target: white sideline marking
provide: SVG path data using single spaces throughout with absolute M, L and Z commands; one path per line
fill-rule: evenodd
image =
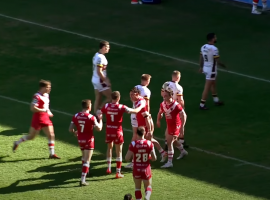
M 9 16 L 8 15 L 0 14 L 0 17 L 6 18 L 18 21 L 25 23 L 34 25 L 49 29 L 50 29 L 66 33 L 75 35 L 86 38 L 94 40 L 103 40 L 103 39 L 86 35 L 78 33 L 75 32 L 49 26 L 34 22 L 22 19 Z M 171 56 L 155 52 L 139 48 L 127 45 L 114 42 L 110 41 L 110 43 L 115 45 L 127 48 L 132 49 L 143 52 L 159 56 L 179 61 L 185 63 L 187 63 L 198 66 L 200 65 L 196 62 L 191 61 L 183 59 L 178 58 Z M 270 83 L 270 80 L 257 77 L 244 74 L 232 71 L 230 71 L 222 69 L 217 69 L 220 71 L 225 72 L 236 75 L 252 79 L 264 82 L 266 82 Z
M 261 168 L 268 170 L 270 170 L 270 167 L 269 167 L 246 161 L 232 157 L 220 154 L 205 150 L 195 147 L 189 147 L 189 148 L 194 150 L 197 151 L 212 155 L 226 159 L 232 160 L 241 163 L 239 166 L 242 165 L 248 165 L 256 167 Z M 6 96 L 0 95 L 0 98 L 8 100 L 19 103 L 27 105 L 31 105 L 30 104 L 29 102 L 22 101 L 12 98 Z M 51 111 L 65 115 L 69 116 L 73 116 L 72 114 L 65 112 L 64 112 L 57 110 L 51 109 Z M 124 128 L 123 129 L 128 132 L 132 132 L 132 130 Z M 163 141 L 165 139 L 156 137 L 156 139 Z

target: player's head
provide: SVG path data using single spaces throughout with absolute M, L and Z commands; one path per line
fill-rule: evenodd
M 131 101 L 137 101 L 138 97 L 139 99 L 140 94 L 140 90 L 136 87 L 132 88 L 130 91 L 130 95 Z
M 80 105 L 82 105 L 82 109 L 84 110 L 91 111 L 91 105 L 92 107 L 91 100 L 87 99 L 84 100 L 82 100 L 82 104 Z
M 110 46 L 108 41 L 100 41 L 99 45 L 100 53 L 104 54 L 109 52 Z
M 112 101 L 115 102 L 119 102 L 120 98 L 120 92 L 118 91 L 113 91 L 111 94 Z
M 141 126 L 137 128 L 137 132 L 136 132 L 138 136 L 139 137 L 143 137 L 145 134 L 145 128 L 142 126 Z
M 150 83 L 151 75 L 147 74 L 142 74 L 141 79 L 141 84 L 145 86 L 148 86 Z
M 51 82 L 47 80 L 40 80 L 39 83 L 39 88 L 40 92 L 44 93 L 48 93 L 49 94 L 51 90 Z
M 124 196 L 124 200 L 133 200 L 132 195 L 131 194 L 127 194 Z
M 168 88 L 166 88 L 163 93 L 163 97 L 164 101 L 170 101 L 171 98 L 172 100 L 173 95 L 173 91 Z
M 206 38 L 209 44 L 210 43 L 212 44 L 217 43 L 217 38 L 215 33 L 208 33 L 206 37 Z
M 172 77 L 172 81 L 179 82 L 181 77 L 181 75 L 180 71 L 175 70 L 174 72 L 173 70 Z

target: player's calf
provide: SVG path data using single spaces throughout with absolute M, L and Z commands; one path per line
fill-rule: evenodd
M 152 187 L 150 186 L 148 186 L 145 191 L 145 200 L 150 200 L 150 197 L 152 193 Z

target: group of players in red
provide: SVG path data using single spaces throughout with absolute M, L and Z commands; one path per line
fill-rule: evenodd
M 133 137 L 127 153 L 125 157 L 126 161 L 133 161 L 129 165 L 133 170 L 133 175 L 135 186 L 135 196 L 137 200 L 142 199 L 141 186 L 143 181 L 145 189 L 145 199 L 149 200 L 152 192 L 151 184 L 152 178 L 150 160 L 155 161 L 157 158 L 155 151 L 154 146 L 158 149 L 162 157 L 161 163 L 168 157 L 168 162 L 161 167 L 166 168 L 173 166 L 172 162 L 174 153 L 174 146 L 180 150 L 180 154 L 179 159 L 188 154 L 183 147 L 184 128 L 186 120 L 186 114 L 183 108 L 183 103 L 174 98 L 174 88 L 169 86 L 169 82 L 163 83 L 161 94 L 164 100 L 161 104 L 157 117 L 157 127 L 160 127 L 160 119 L 165 115 L 167 126 L 165 136 L 168 147 L 168 151 L 163 150 L 158 141 L 153 138 L 154 126 L 152 117 L 150 113 L 150 92 L 147 87 L 150 82 L 151 76 L 147 74 L 143 74 L 141 78 L 141 84 L 134 87 L 129 91 L 130 98 L 133 103 L 133 109 L 119 103 L 120 99 L 120 92 L 116 91 L 112 92 L 108 86 L 100 81 L 102 87 L 107 87 L 106 94 L 110 93 L 110 97 L 106 96 L 111 102 L 105 102 L 96 111 L 95 115 L 90 114 L 92 106 L 91 100 L 88 99 L 81 101 L 82 111 L 74 115 L 68 130 L 76 135 L 82 154 L 82 173 L 80 182 L 80 186 L 90 185 L 86 181 L 86 176 L 89 170 L 91 158 L 95 147 L 94 129 L 101 131 L 103 127 L 102 116 L 106 115 L 106 142 L 108 146 L 107 153 L 107 162 L 108 164 L 107 173 L 111 174 L 112 149 L 115 144 L 116 150 L 116 178 L 121 178 L 125 176 L 121 174 L 122 158 L 122 150 L 124 141 L 122 123 L 124 113 L 128 113 L 133 114 L 132 118 L 133 133 Z M 39 132 L 42 128 L 49 140 L 50 159 L 59 159 L 54 150 L 54 132 L 53 125 L 50 119 L 53 115 L 49 108 L 49 94 L 51 90 L 51 81 L 40 80 L 39 84 L 39 91 L 34 96 L 31 105 L 31 111 L 34 112 L 31 127 L 28 135 L 15 142 L 13 146 L 13 152 L 17 149 L 19 144 L 25 141 L 33 139 Z M 100 51 L 105 48 L 109 49 L 109 42 L 101 42 L 100 47 Z M 180 72 L 174 70 L 173 77 L 178 74 L 178 82 L 180 79 Z M 95 66 L 105 67 L 101 62 Z M 179 83 L 172 80 L 173 85 Z M 95 88 L 96 95 L 98 92 L 96 88 Z M 100 86 L 96 85 L 97 89 Z

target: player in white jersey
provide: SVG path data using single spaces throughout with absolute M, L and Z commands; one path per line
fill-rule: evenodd
M 106 73 L 108 62 L 105 56 L 105 54 L 109 52 L 110 47 L 109 42 L 105 41 L 101 41 L 99 45 L 99 51 L 94 55 L 93 60 L 93 68 L 92 83 L 94 87 L 95 93 L 94 113 L 98 113 L 96 112 L 101 109 L 105 104 L 111 101 L 111 93 L 112 93 L 111 89 L 111 85 L 110 81 L 107 76 L 107 71 Z M 102 96 L 103 94 L 106 98 L 104 102 L 102 102 Z
M 217 38 L 215 34 L 216 33 L 209 33 L 208 35 L 207 33 L 207 38 L 208 44 L 206 44 L 201 47 L 200 58 L 200 67 L 199 71 L 200 73 L 204 73 L 206 77 L 206 80 L 199 108 L 202 110 L 208 110 L 208 109 L 205 105 L 209 90 L 211 90 L 213 98 L 215 105 L 220 106 L 225 104 L 221 101 L 220 101 L 217 95 L 216 85 L 217 69 L 217 65 L 222 66 L 220 67 L 226 68 L 226 66 L 220 62 L 219 57 L 219 53 L 218 48 L 213 45 L 217 42 Z
M 161 95 L 163 98 L 163 92 L 167 89 L 165 88 L 170 88 L 171 91 L 173 91 L 173 100 L 177 101 L 184 109 L 183 87 L 179 84 L 181 78 L 181 74 L 179 71 L 175 70 L 172 74 L 172 80 L 170 81 L 165 82 L 162 86 L 161 91 Z M 184 148 L 188 148 L 189 147 L 187 143 L 185 142 L 184 137 L 184 132 L 183 134 L 181 133 L 178 138 L 181 143 L 183 144 Z M 167 143 L 165 140 L 165 145 L 164 150 L 167 151 L 168 149 Z M 166 131 L 167 133 L 167 128 Z

